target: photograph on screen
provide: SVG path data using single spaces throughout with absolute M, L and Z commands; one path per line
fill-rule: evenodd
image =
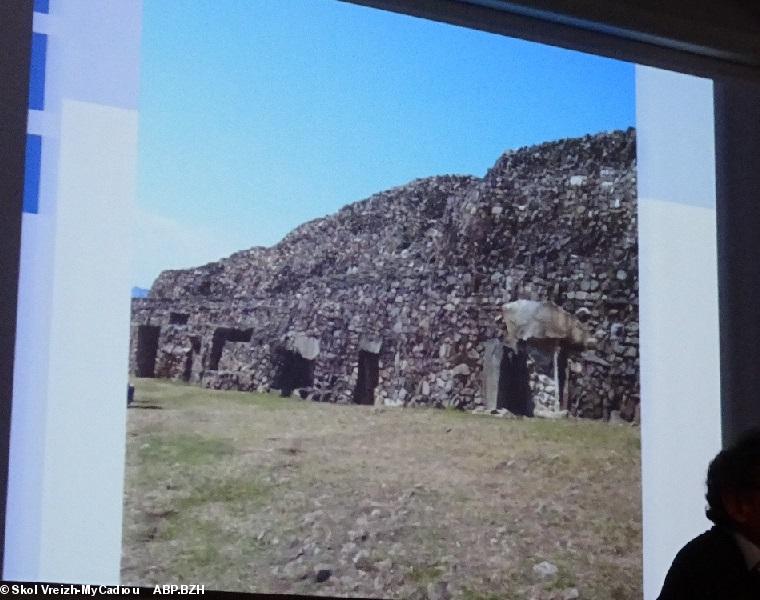
M 642 575 L 635 102 L 632 64 L 329 0 L 314 2 L 225 2 L 164 0 L 143 5 L 138 188 L 130 335 L 122 573 L 123 584 L 199 583 L 216 590 L 374 598 L 489 599 L 641 598 Z

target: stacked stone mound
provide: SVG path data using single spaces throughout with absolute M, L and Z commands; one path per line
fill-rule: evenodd
M 195 269 L 164 271 L 153 284 L 148 299 L 133 299 L 131 370 L 135 375 L 181 379 L 217 389 L 280 390 L 323 401 L 494 408 L 495 394 L 486 394 L 487 349 L 507 344 L 501 313 L 503 304 L 519 300 L 548 301 L 575 317 L 588 332 L 589 343 L 568 353 L 565 408 L 581 416 L 599 418 L 618 410 L 623 419 L 633 419 L 638 403 L 638 303 L 635 132 L 631 129 L 546 143 L 505 153 L 483 177 L 440 176 L 417 180 L 345 207 L 335 214 L 303 224 L 272 248 L 256 247 Z M 550 406 L 556 378 L 547 375 L 547 353 L 532 346 L 528 356 L 530 387 L 534 404 Z

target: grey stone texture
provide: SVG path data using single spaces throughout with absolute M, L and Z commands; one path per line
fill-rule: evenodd
M 254 247 L 201 267 L 161 272 L 146 298 L 133 299 L 130 371 L 159 377 L 188 381 L 208 388 L 262 391 L 278 389 L 313 400 L 349 403 L 497 408 L 504 365 L 518 355 L 517 340 L 525 340 L 531 400 L 540 414 L 561 409 L 582 417 L 608 418 L 611 411 L 630 422 L 639 403 L 637 226 L 636 213 L 635 131 L 631 129 L 545 143 L 504 153 L 483 177 L 448 175 L 416 180 L 347 206 L 332 215 L 302 224 L 273 247 Z M 523 319 L 509 331 L 509 318 Z M 557 384 L 565 387 L 558 407 Z M 533 322 L 528 312 L 542 306 Z

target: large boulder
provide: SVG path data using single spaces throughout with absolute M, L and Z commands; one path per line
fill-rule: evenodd
M 507 341 L 514 347 L 518 340 L 534 340 L 540 342 L 555 341 L 566 346 L 576 348 L 582 348 L 586 346 L 588 338 L 588 334 L 580 320 L 549 301 L 518 300 L 502 305 L 502 316 L 506 331 Z

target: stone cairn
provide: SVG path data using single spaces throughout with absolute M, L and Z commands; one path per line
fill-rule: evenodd
M 131 374 L 187 381 L 209 388 L 292 393 L 316 401 L 413 406 L 448 406 L 485 412 L 500 408 L 527 415 L 571 414 L 588 418 L 637 419 L 639 399 L 637 229 L 636 212 L 635 131 L 631 129 L 545 143 L 504 153 L 483 178 L 449 175 L 416 180 L 347 206 L 332 215 L 302 224 L 273 247 L 255 247 L 202 267 L 161 272 L 145 299 L 132 299 Z

